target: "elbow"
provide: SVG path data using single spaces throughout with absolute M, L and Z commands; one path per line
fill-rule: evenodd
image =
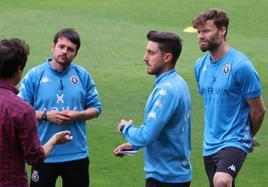
M 37 157 L 33 159 L 25 159 L 26 163 L 29 165 L 34 165 L 43 163 L 44 159 L 49 155 L 45 156 L 47 155 L 43 155 L 41 156 L 40 154 L 40 157 Z
M 263 117 L 265 116 L 266 109 L 264 105 L 261 109 L 261 110 L 258 111 L 259 115 Z
M 262 107 L 263 105 L 262 110 L 262 114 L 264 117 L 266 110 L 265 105 L 262 99 Z
M 266 108 L 264 107 L 262 111 L 262 115 L 265 116 Z
M 27 163 L 30 165 L 35 165 L 43 163 L 44 159 L 48 156 L 44 157 L 45 158 L 41 159 L 31 162 Z

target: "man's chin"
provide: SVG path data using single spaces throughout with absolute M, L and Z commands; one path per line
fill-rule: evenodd
M 59 61 L 59 63 L 62 67 L 66 67 L 70 65 L 72 63 L 64 61 Z
M 200 45 L 200 49 L 202 52 L 206 52 L 208 49 L 208 47 L 206 46 Z
M 202 52 L 206 52 L 207 50 L 207 48 L 204 48 L 200 47 L 200 49 Z

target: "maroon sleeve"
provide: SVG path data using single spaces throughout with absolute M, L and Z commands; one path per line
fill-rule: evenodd
M 37 121 L 35 116 L 35 112 L 32 107 L 29 106 L 25 111 L 22 117 L 22 121 L 20 126 L 19 129 L 19 140 L 25 160 L 29 165 L 37 164 L 43 162 L 44 158 L 44 151 L 40 143 L 39 137 L 38 136 L 37 125 Z

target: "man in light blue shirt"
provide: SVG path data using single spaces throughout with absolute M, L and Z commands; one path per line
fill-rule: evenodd
M 146 187 L 189 187 L 192 177 L 192 170 L 190 161 L 191 143 L 191 100 L 188 86 L 182 77 L 178 75 L 175 69 L 176 62 L 181 52 L 181 39 L 175 33 L 151 31 L 147 34 L 148 43 L 146 47 L 147 51 L 144 57 L 147 67 L 147 73 L 155 76 L 155 86 L 147 101 L 144 114 L 144 121 L 139 128 L 135 127 L 131 120 L 122 119 L 118 125 L 118 130 L 128 142 L 117 147 L 114 151 L 115 155 L 122 156 L 122 151 L 131 150 L 137 150 L 144 147 L 144 169 L 146 176 Z
M 45 160 L 43 164 L 37 165 L 32 167 L 31 187 L 54 187 L 57 177 L 61 175 L 64 187 L 73 186 L 85 187 L 89 186 L 89 161 L 88 156 L 89 154 L 87 142 L 86 125 L 86 120 L 98 117 L 101 112 L 101 105 L 96 87 L 90 74 L 82 67 L 72 63 L 77 54 L 80 47 L 80 38 L 78 33 L 74 29 L 67 28 L 61 30 L 55 34 L 52 47 L 51 46 L 52 57 L 48 59 L 42 64 L 32 69 L 27 73 L 20 86 L 20 91 L 19 95 L 33 106 L 36 111 L 36 116 L 38 120 L 38 132 L 42 145 L 46 142 L 50 136 L 56 132 L 64 130 L 69 130 L 73 136 L 73 140 L 65 144 L 55 147 L 50 156 Z
M 216 9 L 208 9 L 196 17 L 193 21 L 193 27 L 197 29 L 200 48 L 203 52 L 209 51 L 196 61 L 194 69 L 199 92 L 202 96 L 205 109 L 205 124 L 203 146 L 203 153 L 206 171 L 208 176 L 211 187 L 231 187 L 235 185 L 234 180 L 238 173 L 245 159 L 248 152 L 252 151 L 253 143 L 253 138 L 257 133 L 263 121 L 265 109 L 261 93 L 261 87 L 258 75 L 252 64 L 244 54 L 228 46 L 226 39 L 228 28 L 229 19 L 227 15 L 224 11 Z

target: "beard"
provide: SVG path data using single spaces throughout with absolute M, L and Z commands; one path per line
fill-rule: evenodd
M 56 63 L 64 68 L 68 67 L 71 63 L 70 59 L 66 58 L 68 57 L 59 56 L 55 58 L 54 59 Z
M 150 68 L 149 64 L 148 66 L 147 64 L 147 72 L 149 75 L 153 75 L 158 76 L 162 74 L 164 70 L 164 68 L 162 67 L 158 67 Z
M 212 39 L 206 41 L 207 44 L 205 45 L 201 45 L 200 43 L 200 48 L 202 52 L 204 52 L 208 51 L 212 52 L 216 51 L 219 47 L 221 43 L 221 41 L 218 35 L 215 35 L 215 36 L 211 38 Z
M 217 50 L 220 44 L 221 43 L 215 40 L 213 41 L 207 43 L 209 44 L 205 45 L 200 45 L 200 48 L 202 52 L 204 52 L 208 51 L 212 52 Z

